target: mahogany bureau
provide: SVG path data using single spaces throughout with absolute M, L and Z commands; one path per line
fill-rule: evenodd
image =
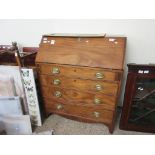
M 56 113 L 65 117 L 82 121 L 103 123 L 109 127 L 109 131 L 112 133 L 114 128 L 114 124 L 116 109 L 120 91 L 120 87 L 122 79 L 125 49 L 126 43 L 126 37 L 106 37 L 103 35 L 76 35 L 52 34 L 50 35 L 43 35 L 41 41 L 36 59 L 36 64 L 38 69 L 41 88 L 44 103 L 45 111 L 47 116 L 52 113 Z

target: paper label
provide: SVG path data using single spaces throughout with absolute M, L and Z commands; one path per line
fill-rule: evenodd
M 44 41 L 48 40 L 46 39 L 48 38 L 43 38 Z
M 55 40 L 51 40 L 51 44 L 55 44 Z
M 110 43 L 111 42 L 113 42 L 117 39 L 111 38 L 109 38 Z
M 145 70 L 144 73 L 147 74 L 149 73 L 149 70 Z
M 143 72 L 143 70 L 138 70 L 138 73 L 142 74 Z

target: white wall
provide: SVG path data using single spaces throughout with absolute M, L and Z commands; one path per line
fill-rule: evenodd
M 128 63 L 155 63 L 155 20 L 0 20 L 0 44 L 9 44 L 13 41 L 17 41 L 21 46 L 38 46 L 42 34 L 59 33 L 105 33 L 108 35 L 122 35 L 127 37 L 127 41 L 126 56 L 125 65 Z M 122 91 L 122 95 L 121 99 L 123 99 L 123 93 Z M 124 76 L 126 78 L 126 71 Z M 127 70 L 126 66 L 124 70 Z M 124 92 L 124 84 L 123 86 L 123 90 Z

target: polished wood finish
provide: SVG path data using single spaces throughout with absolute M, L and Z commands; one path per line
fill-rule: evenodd
M 99 67 L 115 69 L 123 69 L 126 39 L 123 37 L 110 37 L 96 38 L 82 38 L 78 37 L 76 38 L 68 37 L 62 38 L 64 37 L 50 37 L 46 36 L 48 37 L 43 37 L 40 45 L 39 52 L 36 59 L 37 62 L 56 63 L 60 64 L 73 65 L 84 66 L 95 67 Z M 44 39 L 47 38 L 46 43 L 45 43 Z M 52 45 L 51 43 L 52 40 Z
M 56 78 L 55 76 L 41 75 L 40 74 L 40 79 L 43 86 L 47 86 L 51 87 L 55 86 L 54 84 L 54 80 L 57 79 L 59 79 L 61 83 L 58 85 L 61 86 L 63 88 L 70 88 L 70 89 L 74 88 L 78 90 L 84 91 L 95 92 L 99 92 L 96 88 L 96 85 L 100 85 L 102 87 L 100 91 L 102 93 L 106 94 L 111 95 L 117 96 L 118 86 L 118 84 L 117 83 L 113 83 L 100 81 L 87 80 L 71 78 L 61 77 Z
M 52 73 L 52 69 L 55 67 L 59 68 L 60 72 L 60 73 L 55 76 L 62 76 L 76 78 L 88 79 L 97 80 L 114 81 L 120 81 L 120 78 L 122 71 L 116 70 L 107 69 L 99 68 L 82 67 L 64 65 L 56 64 L 42 64 L 38 66 L 39 68 L 40 74 L 54 75 L 56 75 Z M 103 74 L 103 78 L 101 79 L 97 79 L 96 75 L 97 73 L 101 73 Z
M 106 124 L 109 128 L 109 132 L 113 132 L 114 128 L 114 124 L 116 115 L 116 108 L 119 97 L 121 83 L 123 72 L 123 68 L 124 56 L 125 50 L 126 38 L 122 37 L 107 37 L 103 36 L 97 37 L 87 37 L 73 36 L 75 37 L 67 36 L 56 36 L 50 35 L 48 36 L 43 36 L 40 44 L 39 51 L 36 58 L 36 63 L 39 75 L 40 82 L 41 86 L 42 96 L 43 96 L 46 115 L 47 116 L 51 113 L 56 113 L 68 118 L 89 122 L 95 122 L 102 123 Z
M 115 108 L 116 97 L 112 96 L 105 95 L 102 93 L 90 92 L 92 93 L 79 91 L 72 89 L 64 89 L 60 87 L 46 87 L 42 86 L 42 92 L 44 97 L 49 99 L 50 100 L 55 101 L 59 101 L 63 103 L 69 102 L 68 103 L 68 104 L 75 105 L 92 106 L 96 105 L 101 106 L 102 106 L 106 109 L 111 110 L 113 110 L 114 112 Z M 57 91 L 58 91 L 62 93 L 62 96 L 59 98 L 58 98 L 53 94 Z M 96 104 L 95 99 L 99 99 L 102 102 Z
M 36 55 L 38 51 L 39 48 L 37 47 L 23 47 L 21 56 L 17 55 L 17 57 L 15 57 L 15 53 L 16 52 L 12 51 L 12 45 L 0 45 L 0 64 L 5 65 L 18 65 L 23 66 L 21 65 L 28 67 L 31 66 L 29 67 L 35 66 L 35 61 Z M 21 63 L 22 60 L 22 64 Z
M 24 66 L 35 66 L 35 60 L 37 53 L 39 49 L 38 47 L 23 47 L 23 52 L 26 53 L 27 53 L 25 57 L 23 58 L 23 62 Z
M 12 46 L 13 45 L 0 45 L 0 65 L 17 65 L 17 62 L 16 61 L 14 52 L 9 52 L 7 51 L 11 51 L 10 50 Z
M 47 108 L 47 113 L 54 112 L 60 114 L 58 113 L 66 114 L 70 114 L 71 116 L 75 116 L 85 118 L 92 120 L 96 122 L 96 121 L 99 122 L 103 122 L 107 124 L 111 124 L 111 123 L 113 116 L 113 112 L 109 110 L 105 110 L 104 108 L 98 107 L 87 107 L 75 105 L 63 104 L 60 102 L 56 102 L 50 101 L 46 99 L 44 99 L 46 110 Z M 95 116 L 95 112 L 99 113 L 99 118 L 96 114 Z M 61 104 L 61 108 L 58 108 L 58 106 L 60 106 Z
M 128 64 L 128 73 L 127 78 L 125 91 L 124 98 L 123 106 L 120 123 L 120 129 L 126 130 L 137 131 L 146 132 L 150 132 L 155 133 L 155 127 L 154 127 L 150 125 L 139 125 L 133 124 L 129 122 L 129 118 L 131 110 L 133 99 L 135 95 L 136 89 L 136 81 L 137 79 L 141 79 L 146 78 L 155 79 L 155 65 L 153 64 Z M 143 72 L 146 71 L 150 71 L 146 73 Z

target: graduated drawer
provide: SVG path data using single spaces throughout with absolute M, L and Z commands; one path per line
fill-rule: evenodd
M 56 101 L 68 104 L 75 105 L 92 106 L 100 106 L 104 107 L 104 108 L 109 110 L 113 110 L 115 109 L 116 101 L 116 97 L 112 96 L 105 95 L 102 93 L 96 93 L 82 92 L 71 89 L 64 89 L 57 87 L 42 87 L 42 90 L 43 96 L 48 98 L 54 101 Z
M 65 65 L 47 64 L 43 64 L 39 65 L 39 70 L 41 74 L 45 74 L 52 75 L 69 77 L 76 78 L 88 79 L 97 80 L 115 81 L 119 81 L 121 77 L 121 72 L 111 71 L 107 69 L 97 68 L 81 67 Z
M 104 93 L 106 94 L 113 95 L 117 96 L 118 87 L 118 83 L 105 82 L 101 81 L 90 80 L 76 79 L 72 78 L 58 77 L 46 75 L 40 75 L 40 78 L 42 86 L 46 86 L 50 87 L 57 86 L 63 88 L 71 89 L 75 89 L 84 91 L 88 91 Z
M 46 112 L 48 113 L 55 112 L 53 113 L 64 114 L 70 116 L 80 117 L 83 118 L 96 121 L 97 122 L 103 122 L 108 124 L 111 123 L 111 122 L 113 118 L 113 111 L 107 110 L 103 109 L 105 108 L 95 107 L 86 107 L 82 106 L 74 105 L 63 104 L 59 102 L 55 102 L 51 100 L 51 101 L 48 99 L 44 99 Z

